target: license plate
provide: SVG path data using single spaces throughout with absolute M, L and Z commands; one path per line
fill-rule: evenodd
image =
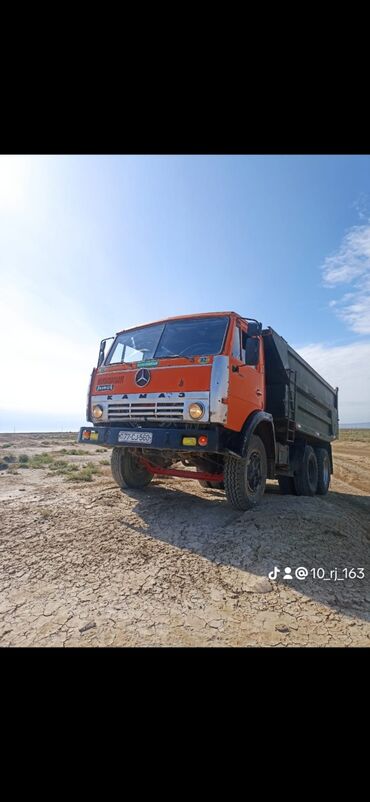
M 132 432 L 120 431 L 118 435 L 118 442 L 135 443 L 143 443 L 148 444 L 152 443 L 153 433 L 147 432 Z

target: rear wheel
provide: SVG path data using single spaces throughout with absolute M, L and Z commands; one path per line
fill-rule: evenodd
M 280 491 L 283 494 L 294 494 L 296 493 L 294 481 L 294 477 L 280 476 L 279 475 L 278 480 Z
M 246 456 L 242 458 L 237 458 L 228 454 L 225 459 L 224 474 L 224 479 L 226 495 L 228 500 L 236 509 L 245 510 L 252 509 L 261 499 L 265 489 L 267 474 L 267 463 L 266 452 L 262 441 L 258 436 L 253 435 L 250 440 Z
M 306 445 L 303 450 L 302 457 L 299 468 L 294 478 L 295 491 L 297 495 L 312 496 L 317 492 L 318 482 L 318 465 L 314 449 L 310 446 Z
M 326 495 L 329 489 L 331 472 L 330 460 L 329 455 L 327 450 L 323 448 L 319 448 L 315 450 L 316 455 L 318 468 L 318 477 L 317 494 L 322 495 Z
M 111 461 L 111 468 L 113 477 L 117 484 L 121 487 L 137 488 L 139 489 L 147 486 L 151 481 L 153 476 L 140 462 L 137 456 L 126 448 L 115 447 L 112 452 Z

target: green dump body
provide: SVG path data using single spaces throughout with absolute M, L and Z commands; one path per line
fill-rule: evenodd
M 338 437 L 338 388 L 334 388 L 323 379 L 286 341 L 272 329 L 268 328 L 262 331 L 265 353 L 266 389 L 266 411 L 273 415 L 276 437 L 280 443 L 289 443 L 301 435 L 313 442 L 319 440 L 329 442 Z

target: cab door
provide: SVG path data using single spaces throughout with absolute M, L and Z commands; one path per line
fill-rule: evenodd
M 229 395 L 227 426 L 236 431 L 240 431 L 245 421 L 253 411 L 264 409 L 264 381 L 261 337 L 256 338 L 259 342 L 258 348 L 259 352 L 257 365 L 246 365 L 246 354 L 248 350 L 247 339 L 247 326 L 242 320 L 235 323 L 230 356 Z

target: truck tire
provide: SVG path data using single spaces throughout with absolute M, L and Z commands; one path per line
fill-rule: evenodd
M 298 470 L 294 478 L 295 491 L 297 495 L 312 496 L 317 492 L 318 482 L 318 465 L 314 449 L 311 446 L 307 445 L 303 449 L 301 462 Z
M 225 459 L 224 470 L 224 480 L 226 495 L 229 502 L 235 508 L 241 510 L 247 510 L 253 508 L 259 503 L 263 495 L 265 489 L 267 474 L 267 461 L 265 448 L 261 439 L 257 435 L 252 435 L 249 443 L 247 452 L 245 457 L 241 458 L 237 458 L 231 455 L 227 455 Z
M 317 460 L 318 470 L 318 477 L 317 494 L 322 495 L 326 495 L 329 489 L 331 474 L 330 460 L 328 452 L 325 448 L 316 448 L 315 451 Z
M 279 476 L 278 481 L 281 494 L 296 494 L 295 486 L 293 477 L 285 476 Z
M 115 447 L 112 452 L 111 461 L 111 469 L 113 477 L 116 482 L 120 487 L 137 488 L 141 488 L 145 487 L 151 482 L 153 475 L 143 466 L 141 466 L 134 454 L 129 451 L 125 448 Z

